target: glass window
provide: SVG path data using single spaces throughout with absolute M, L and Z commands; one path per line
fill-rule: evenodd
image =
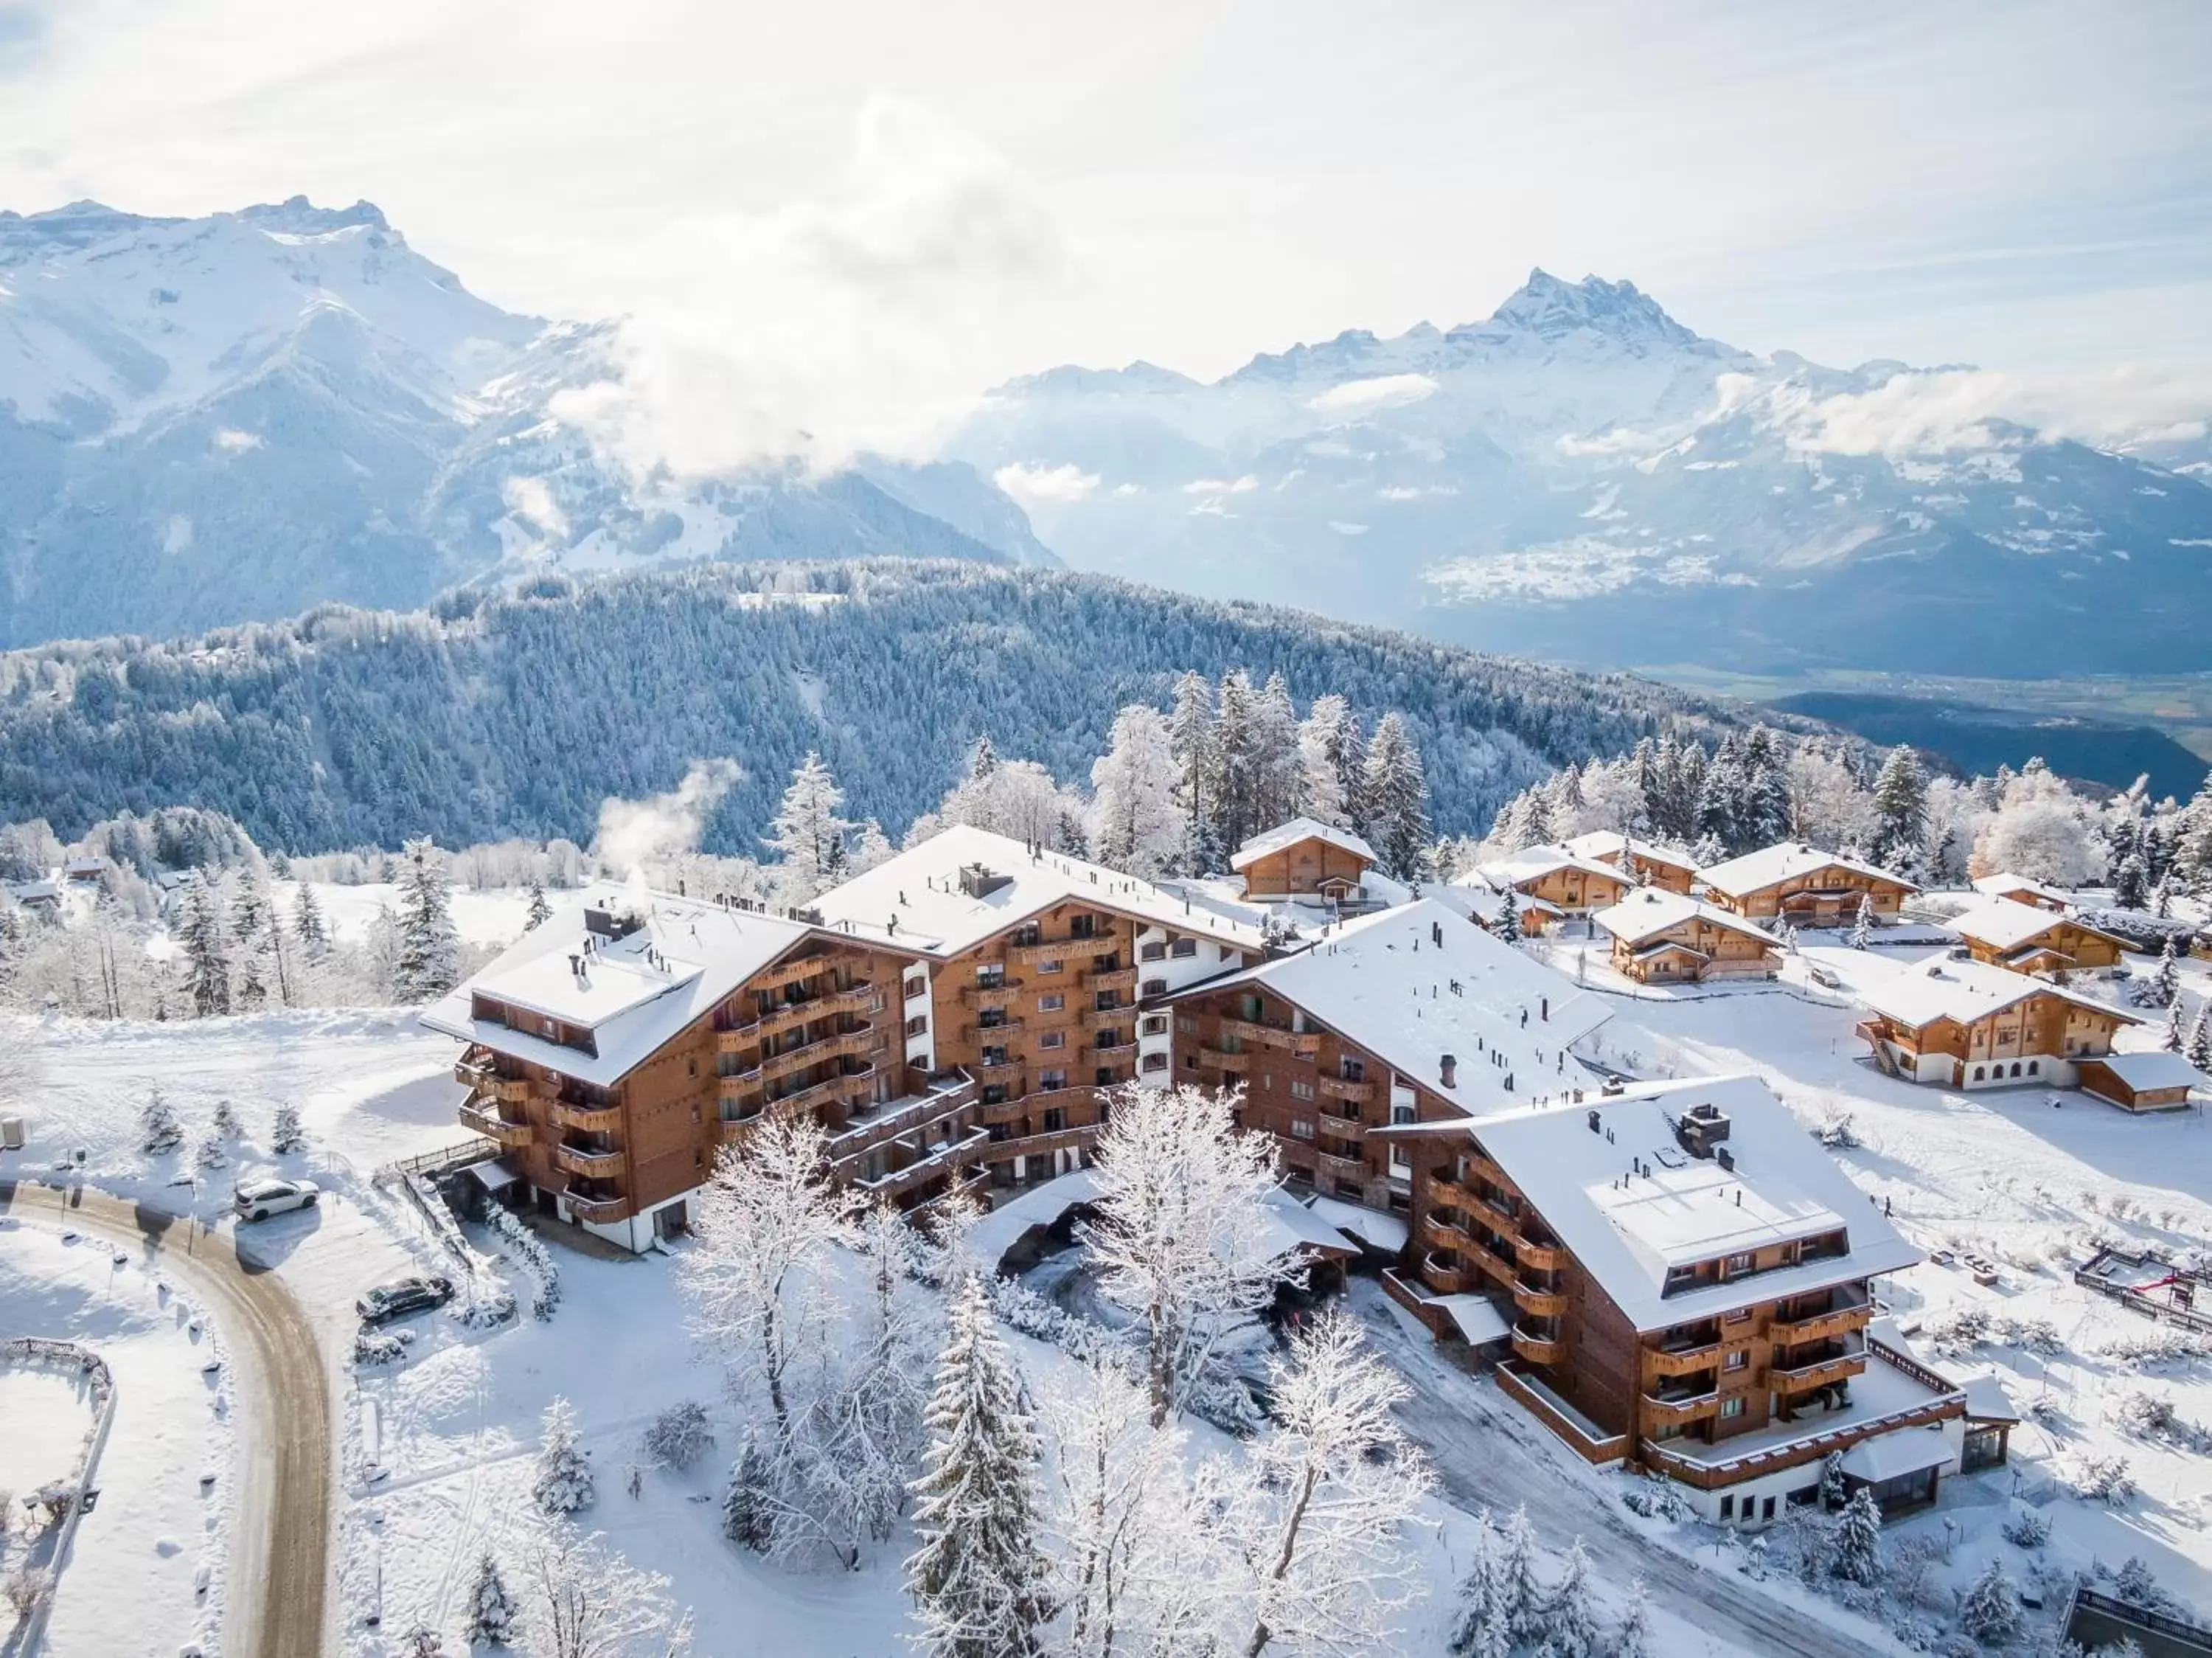
M 1066 1035 L 1064 1032 L 1052 1031 L 1039 1033 L 1036 1039 L 1036 1045 L 1041 1050 L 1054 1050 L 1065 1046 Z
M 1725 1398 L 1721 1403 L 1719 1415 L 1724 1418 L 1733 1418 L 1741 1416 L 1745 1410 L 1745 1400 L 1741 1395 Z
M 1178 958 L 1186 958 L 1196 955 L 1197 942 L 1194 938 L 1179 937 L 1173 940 L 1170 947 L 1170 954 Z
M 1037 1004 L 1040 1012 L 1051 1012 L 1061 1010 L 1065 1005 L 1065 995 L 1059 993 L 1040 995 Z

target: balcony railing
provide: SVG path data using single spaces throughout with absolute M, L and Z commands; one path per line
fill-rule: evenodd
M 913 1162 L 872 1179 L 857 1179 L 853 1181 L 854 1190 L 876 1197 L 896 1197 L 941 1174 L 975 1161 L 976 1154 L 988 1145 L 988 1131 L 979 1126 L 957 1137 L 922 1151 Z
M 1692 1375 L 1706 1370 L 1717 1369 L 1721 1362 L 1723 1350 L 1719 1342 L 1679 1349 L 1644 1349 L 1647 1372 L 1654 1377 L 1667 1377 Z
M 872 1051 L 878 1036 L 872 1026 L 863 1026 L 857 1029 L 823 1037 L 764 1059 L 758 1070 L 762 1081 L 769 1082 L 816 1064 L 847 1056 L 856 1056 Z
M 459 1107 L 459 1119 L 463 1125 L 493 1140 L 504 1149 L 514 1149 L 526 1144 L 532 1137 L 528 1122 L 504 1117 L 486 1105 L 472 1100 Z
M 1110 990 L 1133 991 L 1138 984 L 1139 972 L 1137 968 L 1131 966 L 1112 969 L 1092 969 L 1080 975 L 1085 990 L 1094 991 Z
M 1027 964 L 1051 960 L 1086 960 L 1098 954 L 1110 953 L 1117 948 L 1117 941 L 1109 933 L 1091 937 L 1047 939 L 1034 943 L 1006 945 L 1003 951 L 1004 959 Z
M 1647 1417 L 1652 1426 L 1686 1426 L 1695 1422 L 1717 1417 L 1721 1399 L 1717 1388 L 1701 1393 L 1679 1394 L 1670 1398 L 1648 1393 L 1643 1396 Z
M 1201 1050 L 1200 1061 L 1202 1065 L 1234 1074 L 1244 1074 L 1250 1070 L 1253 1057 L 1249 1053 L 1206 1048 Z
M 1867 1362 L 1863 1344 L 1846 1340 L 1838 1350 L 1785 1364 L 1771 1364 L 1768 1372 L 1769 1383 L 1779 1391 L 1793 1393 L 1827 1385 L 1863 1374 Z
M 1323 1075 L 1316 1078 L 1319 1094 L 1330 1098 L 1361 1104 L 1371 1103 L 1376 1096 L 1376 1083 L 1367 1081 L 1358 1081 Z
M 618 1150 L 589 1150 L 560 1143 L 555 1147 L 554 1158 L 557 1166 L 573 1173 L 591 1178 L 611 1178 L 619 1174 L 626 1160 L 623 1153 Z
M 580 1220 L 600 1223 L 609 1223 L 629 1218 L 635 1211 L 635 1202 L 627 1195 L 598 1198 L 587 1197 L 571 1191 L 564 1195 L 571 1213 Z
M 1556 1338 L 1543 1335 L 1517 1325 L 1511 1331 L 1510 1342 L 1516 1354 L 1528 1362 L 1541 1365 L 1548 1365 L 1557 1362 L 1561 1355 L 1561 1344 Z
M 1473 1273 L 1463 1259 L 1447 1252 L 1431 1251 L 1423 1257 L 1419 1275 L 1430 1289 L 1437 1294 L 1445 1295 L 1466 1293 L 1473 1288 Z
M 877 1009 L 878 993 L 874 984 L 864 982 L 842 990 L 778 1006 L 746 1024 L 717 1031 L 718 1051 L 734 1052 L 798 1026 L 847 1013 L 871 1012 Z
M 1317 1152 L 1317 1162 L 1322 1172 L 1342 1178 L 1361 1179 L 1367 1178 L 1368 1171 L 1363 1161 L 1356 1157 L 1348 1157 L 1322 1150 Z
M 1534 1317 L 1555 1318 L 1564 1316 L 1569 1309 L 1569 1298 L 1564 1292 L 1554 1289 L 1543 1289 L 1516 1280 L 1512 1286 L 1515 1301 L 1522 1311 Z
M 775 990 L 816 977 L 833 970 L 836 963 L 833 957 L 815 956 L 803 958 L 768 968 L 746 981 L 747 988 L 757 991 Z
M 550 1117 L 556 1125 L 564 1129 L 589 1133 L 611 1133 L 618 1131 L 622 1124 L 622 1110 L 617 1105 L 586 1106 L 566 1100 L 555 1100 L 550 1106 Z
M 959 997 L 963 1005 L 972 1007 L 1004 1004 L 1027 982 L 1022 978 L 1009 976 L 994 984 L 969 984 L 960 988 Z
M 1516 1236 L 1515 1254 L 1521 1265 L 1533 1271 L 1560 1271 L 1566 1268 L 1569 1258 L 1567 1250 L 1557 1244 L 1535 1242 L 1524 1236 Z
M 1087 1027 L 1094 1030 L 1117 1025 L 1127 1026 L 1133 1025 L 1140 1010 L 1133 1003 L 1124 1003 L 1110 1008 L 1087 1008 L 1081 1010 L 1080 1020 Z
M 1837 1303 L 1826 1311 L 1789 1320 L 1777 1320 L 1769 1326 L 1769 1339 L 1778 1345 L 1790 1346 L 1863 1330 L 1873 1318 L 1873 1310 L 1863 1287 L 1852 1286 L 1832 1292 L 1832 1300 Z
M 1018 1017 L 1009 1017 L 994 1023 L 973 1023 L 963 1027 L 963 1035 L 970 1040 L 988 1041 L 997 1034 L 1018 1034 L 1026 1029 L 1025 1021 Z
M 992 1164 L 1003 1163 L 1017 1156 L 1046 1155 L 1064 1149 L 1084 1148 L 1095 1144 L 1099 1131 L 1098 1124 L 1070 1125 L 1056 1130 L 988 1142 L 978 1154 L 981 1160 Z

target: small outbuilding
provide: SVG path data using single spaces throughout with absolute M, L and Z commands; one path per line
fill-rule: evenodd
M 2192 1088 L 2212 1086 L 2212 1082 L 2179 1054 L 2158 1050 L 2148 1052 L 2114 1053 L 2081 1060 L 2077 1065 L 2078 1084 L 2083 1090 L 2131 1112 L 2179 1109 L 2188 1106 Z

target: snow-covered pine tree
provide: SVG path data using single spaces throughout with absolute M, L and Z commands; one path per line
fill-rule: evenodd
M 2003 1646 L 2020 1635 L 2024 1620 L 2016 1588 L 1999 1561 L 1993 1558 L 1967 1592 L 1960 1606 L 1960 1626 L 1979 1644 L 1990 1647 Z
M 451 990 L 459 978 L 459 934 L 451 917 L 448 885 L 444 856 L 428 839 L 416 838 L 405 843 L 398 885 L 399 906 L 392 973 L 392 993 L 402 1003 L 425 1003 Z
M 178 933 L 185 959 L 187 981 L 195 1015 L 203 1017 L 228 1014 L 232 1008 L 230 963 L 224 924 L 215 894 L 202 872 L 194 870 L 180 894 Z
M 1649 1601 L 1643 1580 L 1639 1577 L 1632 1582 L 1628 1601 L 1607 1649 L 1607 1658 L 1653 1658 Z
M 2114 904 L 2122 910 L 2140 911 L 2148 907 L 2149 898 L 2148 874 L 2141 852 L 2131 851 L 2118 862 L 2114 871 Z
M 1839 1449 L 1829 1453 L 1824 1460 L 1820 1484 L 1820 1496 L 1823 1507 L 1830 1512 L 1839 1511 L 1849 1499 L 1850 1492 L 1844 1469 L 1844 1454 Z
M 1044 1626 L 1048 1618 L 1046 1560 L 1039 1547 L 1038 1442 L 1020 1372 L 997 1335 L 988 1299 L 972 1275 L 952 1298 L 949 1336 L 925 1418 L 930 1436 L 921 1475 L 911 1486 L 918 1499 L 914 1521 L 921 1545 L 905 1565 L 922 1633 L 916 1643 L 933 1658 L 1036 1658 L 1044 1651 Z
M 471 1594 L 465 1636 L 471 1643 L 506 1647 L 517 1635 L 520 1609 L 519 1600 L 508 1589 L 494 1554 L 488 1549 L 482 1554 Z
M 733 1464 L 722 1503 L 723 1534 L 732 1541 L 755 1552 L 766 1553 L 774 1542 L 774 1471 L 768 1454 L 750 1439 Z
M 2212 995 L 2208 995 L 2198 1005 L 2197 1015 L 2185 1051 L 2189 1062 L 2199 1071 L 2212 1076 Z
M 1272 674 L 1255 700 L 1252 728 L 1253 832 L 1262 832 L 1286 820 L 1294 814 L 1300 789 L 1297 715 L 1285 682 L 1279 672 Z
M 1590 1563 L 1580 1536 L 1576 1537 L 1571 1547 L 1562 1578 L 1546 1600 L 1543 1616 L 1545 1631 L 1535 1658 L 1596 1658 L 1601 1637 L 1595 1597 L 1590 1581 Z
M 1503 1528 L 1499 1581 L 1505 1620 L 1516 1641 L 1536 1640 L 1544 1635 L 1547 1590 L 1536 1570 L 1534 1535 L 1524 1506 L 1516 1507 Z
M 1518 942 L 1522 936 L 1520 923 L 1520 895 L 1514 889 L 1510 888 L 1500 893 L 1498 907 L 1490 929 L 1495 937 L 1507 943 Z
M 2148 1004 L 2170 1008 L 2179 993 L 2179 980 L 2175 936 L 2170 932 L 2166 937 L 2159 964 L 2147 984 Z
M 533 875 L 529 883 L 525 931 L 532 930 L 551 917 L 552 911 L 541 881 Z
M 1450 1640 L 1450 1651 L 1459 1658 L 1508 1658 L 1513 1642 L 1511 1609 L 1504 1580 L 1501 1539 L 1487 1509 L 1477 1514 L 1468 1568 L 1461 1582 L 1458 1612 Z
M 1384 716 L 1370 746 L 1363 788 L 1367 819 L 1365 832 L 1386 874 L 1401 881 L 1414 882 L 1424 877 L 1426 850 L 1431 837 L 1426 808 L 1427 789 L 1421 759 L 1400 715 L 1394 711 Z
M 1919 863 L 1928 827 L 1926 778 L 1911 748 L 1901 744 L 1890 752 L 1875 781 L 1872 802 L 1875 817 L 1872 849 L 1875 861 L 1886 868 L 1902 871 Z
M 797 768 L 771 824 L 772 832 L 764 843 L 781 856 L 793 903 L 804 903 L 842 878 L 847 862 L 847 837 L 854 825 L 839 814 L 846 795 L 817 753 L 810 749 Z M 971 777 L 996 766 L 986 738 L 979 740 Z M 976 765 L 988 769 L 978 774 Z
M 320 954 L 329 942 L 327 925 L 312 884 L 305 881 L 299 882 L 294 911 L 293 927 L 295 936 L 311 959 Z
M 2185 1012 L 2185 998 L 2178 995 L 2167 1007 L 2168 1016 L 2160 1045 L 2164 1051 L 2179 1053 L 2185 1052 L 2187 1043 Z
M 1170 871 L 1187 843 L 1188 826 L 1176 800 L 1177 767 L 1169 722 L 1154 707 L 1139 702 L 1123 707 L 1115 716 L 1108 753 L 1093 764 L 1090 775 L 1094 792 L 1088 819 L 1088 838 L 1093 856 L 1106 866 L 1150 880 Z
M 303 1149 L 305 1137 L 297 1106 L 289 1101 L 282 1101 L 276 1106 L 273 1118 L 270 1149 L 275 1155 L 284 1155 Z
M 1221 680 L 1213 726 L 1213 750 L 1216 766 L 1214 830 L 1218 846 L 1231 854 L 1261 826 L 1255 823 L 1255 759 L 1254 747 L 1257 696 L 1244 669 L 1231 668 Z
M 1337 827 L 1352 827 L 1358 804 L 1358 765 L 1364 753 L 1354 754 L 1363 748 L 1358 725 L 1344 697 L 1332 693 L 1316 698 L 1297 734 L 1299 784 L 1296 811 Z
M 1220 849 L 1212 832 L 1216 760 L 1212 686 L 1205 675 L 1186 671 L 1176 682 L 1169 722 L 1170 742 L 1177 769 L 1176 802 L 1185 814 L 1188 840 L 1180 861 L 1180 873 L 1196 875 L 1209 873 L 1218 865 Z
M 225 1097 L 218 1100 L 210 1115 L 210 1133 L 226 1142 L 236 1138 L 240 1130 L 235 1110 L 228 1098 Z
M 1874 917 L 1869 894 L 1863 891 L 1849 938 L 1850 948 L 1858 950 L 1868 949 Z
M 269 991 L 268 953 L 274 926 L 272 905 L 266 885 L 258 872 L 250 868 L 240 872 L 232 904 L 230 923 L 236 973 L 234 1003 L 243 1010 L 252 1010 L 264 1004 Z
M 556 1396 L 544 1413 L 540 1450 L 532 1487 L 533 1499 L 541 1513 L 556 1517 L 574 1514 L 592 1504 L 596 1495 L 595 1479 L 586 1452 L 580 1448 L 574 1410 L 564 1398 Z
M 878 818 L 871 817 L 860 823 L 854 850 L 848 863 L 852 875 L 864 874 L 888 862 L 896 853 Z
M 141 1110 L 139 1143 L 142 1150 L 149 1155 L 161 1155 L 175 1150 L 182 1142 L 183 1131 L 177 1112 L 160 1090 L 154 1089 Z
M 1865 1586 L 1878 1582 L 1881 1572 L 1881 1511 L 1869 1488 L 1862 1485 L 1844 1506 L 1836 1528 L 1828 1571 L 1833 1576 Z

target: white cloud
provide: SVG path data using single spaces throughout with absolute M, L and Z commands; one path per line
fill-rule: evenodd
M 1084 472 L 1072 462 L 1051 467 L 1039 467 L 1017 462 L 997 469 L 992 478 L 1000 489 L 1025 508 L 1039 504 L 1072 504 L 1086 499 L 1097 490 L 1101 481 L 1098 474 Z
M 1183 493 L 1197 495 L 1218 495 L 1249 493 L 1260 487 L 1256 476 L 1248 474 L 1231 480 L 1208 479 L 1195 479 L 1183 485 Z
M 1602 433 L 1587 437 L 1567 433 L 1558 439 L 1555 447 L 1560 454 L 1571 457 L 1603 457 L 1644 454 L 1668 441 L 1656 435 L 1618 426 Z M 1746 377 L 1723 375 L 1722 380 Z
M 544 479 L 538 477 L 511 477 L 502 481 L 501 500 L 512 514 L 532 525 L 543 534 L 554 539 L 566 539 L 569 524 Z
M 215 444 L 219 452 L 228 454 L 243 453 L 261 447 L 264 440 L 253 433 L 234 429 L 219 429 L 215 435 Z
M 2028 427 L 2046 439 L 2071 439 L 2112 448 L 2156 439 L 2197 424 L 2212 405 L 2212 378 L 2150 371 L 2130 367 L 2100 375 L 2032 375 L 1968 368 L 1899 372 L 1871 390 L 1820 398 L 1796 381 L 1777 387 L 1768 399 L 1770 417 L 1799 450 L 1842 454 L 1899 456 L 2004 447 L 2007 426 Z M 1723 406 L 1741 399 L 1741 388 L 1725 384 L 1736 376 L 1723 376 Z
M 1367 533 L 1369 526 L 1364 523 L 1350 522 L 1331 520 L 1328 527 L 1339 534 L 1349 537 L 1360 535 Z
M 1318 412 L 1358 416 L 1421 401 L 1435 394 L 1440 389 L 1436 380 L 1416 372 L 1350 381 L 1334 387 L 1309 400 L 1308 406 Z

